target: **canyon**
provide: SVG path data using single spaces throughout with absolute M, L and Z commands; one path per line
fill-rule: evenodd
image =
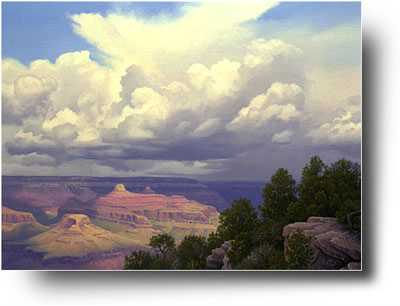
M 217 228 L 219 213 L 230 205 L 234 198 L 246 197 L 252 200 L 255 207 L 260 201 L 259 195 L 262 188 L 262 182 L 218 182 L 200 181 L 188 178 L 170 177 L 93 177 L 68 176 L 2 176 L 2 235 L 2 265 L 4 269 L 121 269 L 124 257 L 134 250 L 147 248 L 151 237 L 161 233 L 167 233 L 173 236 L 178 244 L 188 234 L 207 236 Z
M 110 192 L 99 194 L 83 183 L 45 181 L 23 178 L 23 183 L 15 181 L 11 184 L 4 184 L 2 213 L 3 223 L 2 229 L 3 237 L 2 252 L 7 261 L 5 267 L 22 268 L 26 265 L 43 269 L 77 267 L 99 269 L 121 268 L 124 256 L 134 250 L 148 248 L 150 237 L 162 233 L 168 233 L 174 237 L 178 243 L 187 235 L 192 234 L 205 236 L 215 231 L 218 225 L 219 212 L 216 207 L 188 198 L 182 194 L 164 194 L 157 192 L 147 185 L 141 190 L 130 191 L 123 183 L 116 183 Z
M 74 202 L 85 203 L 99 196 L 103 196 L 113 191 L 116 184 L 122 184 L 131 192 L 142 193 L 148 186 L 157 193 L 165 195 L 182 195 L 188 199 L 216 207 L 220 212 L 229 207 L 232 201 L 238 198 L 243 197 L 250 199 L 255 207 L 261 202 L 261 192 L 265 182 L 201 181 L 189 178 L 171 177 L 109 177 L 55 176 L 2 176 L 3 191 L 2 196 L 3 203 L 7 202 L 13 208 L 18 206 L 34 211 L 34 214 L 43 209 L 56 211 L 59 207 L 72 206 Z

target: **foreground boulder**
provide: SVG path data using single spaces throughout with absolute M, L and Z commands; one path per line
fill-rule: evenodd
M 285 249 L 286 251 L 288 238 L 293 232 L 300 231 L 305 235 L 311 238 L 311 246 L 314 252 L 314 255 L 312 260 L 311 269 L 319 269 L 334 270 L 338 269 L 353 270 L 361 270 L 361 244 L 359 234 L 347 230 L 345 226 L 339 223 L 336 218 L 320 217 L 311 217 L 305 222 L 298 222 L 290 224 L 284 227 L 282 234 L 285 240 Z
M 229 270 L 231 269 L 231 267 L 227 253 L 231 247 L 231 243 L 228 241 L 226 241 L 218 248 L 213 249 L 211 254 L 207 258 L 207 269 L 218 270 L 216 269 Z

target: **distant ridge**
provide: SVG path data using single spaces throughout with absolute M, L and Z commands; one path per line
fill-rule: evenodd
M 45 216 L 39 218 L 39 212 L 35 212 L 29 208 L 34 206 L 28 201 L 24 201 L 17 204 L 15 196 L 18 190 L 25 189 L 26 187 L 39 188 L 41 184 L 45 184 L 43 188 L 48 184 L 59 184 L 65 186 L 69 186 L 68 190 L 73 191 L 73 189 L 89 189 L 99 196 L 103 196 L 109 193 L 114 189 L 115 185 L 121 183 L 131 192 L 148 194 L 153 193 L 168 195 L 183 195 L 188 199 L 211 205 L 217 208 L 220 212 L 229 207 L 233 200 L 243 197 L 250 199 L 255 207 L 261 202 L 262 189 L 265 182 L 216 181 L 197 180 L 192 178 L 174 177 L 101 177 L 77 176 L 3 176 L 2 186 L 3 188 L 2 201 L 10 203 L 10 207 L 22 208 L 33 212 L 40 222 L 45 222 Z
M 162 181 L 165 182 L 169 181 L 190 182 L 198 182 L 200 181 L 192 178 L 178 177 L 156 177 L 150 176 L 120 177 L 104 176 L 100 177 L 96 176 L 20 176 L 2 175 L 2 179 L 11 180 L 15 179 L 19 181 L 42 181 L 52 181 L 56 182 L 63 181 L 61 182 L 70 181 L 89 181 L 93 182 L 114 181 L 112 182 L 120 181 L 121 183 L 130 182 Z

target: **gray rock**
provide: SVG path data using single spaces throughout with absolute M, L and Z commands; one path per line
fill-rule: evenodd
M 230 241 L 226 241 L 221 245 L 221 249 L 222 247 L 225 251 L 226 253 L 231 247 L 231 243 Z
M 230 263 L 229 257 L 226 254 L 223 259 L 223 263 L 222 270 L 231 270 L 232 268 L 231 264 Z
M 222 269 L 227 270 L 231 269 L 231 267 L 227 253 L 231 247 L 231 243 L 228 241 L 226 241 L 218 248 L 213 249 L 211 254 L 207 258 L 207 269 Z
M 346 268 L 349 263 L 353 263 L 351 266 L 356 267 L 354 263 L 358 263 L 361 261 L 361 243 L 358 235 L 347 230 L 343 225 L 338 223 L 336 218 L 311 217 L 305 222 L 301 222 L 290 224 L 284 227 L 282 236 L 285 238 L 285 248 L 287 244 L 287 238 L 296 231 L 300 230 L 307 236 L 312 238 L 311 245 L 314 251 L 314 257 L 311 266 L 312 269 L 337 269 Z

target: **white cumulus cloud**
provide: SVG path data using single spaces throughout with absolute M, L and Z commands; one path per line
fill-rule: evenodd
M 301 112 L 299 109 L 302 105 L 304 97 L 302 88 L 295 84 L 273 83 L 266 93 L 257 96 L 252 99 L 247 106 L 242 108 L 234 119 L 227 125 L 227 129 L 232 131 L 251 130 L 255 130 L 265 128 L 265 125 L 272 119 L 285 121 L 289 121 L 298 118 Z
M 302 50 L 296 47 L 281 40 L 276 39 L 266 40 L 261 38 L 252 41 L 248 47 L 248 51 L 244 59 L 244 64 L 249 67 L 253 68 L 259 65 L 268 65 L 272 63 L 275 59 L 280 58 L 289 59 L 287 58 L 299 57 L 303 54 Z
M 315 129 L 310 131 L 308 135 L 312 138 L 313 142 L 317 143 L 328 144 L 353 143 L 359 143 L 361 140 L 361 122 L 353 120 L 353 114 L 348 111 L 340 116 L 334 118 L 331 122 L 327 122 Z

